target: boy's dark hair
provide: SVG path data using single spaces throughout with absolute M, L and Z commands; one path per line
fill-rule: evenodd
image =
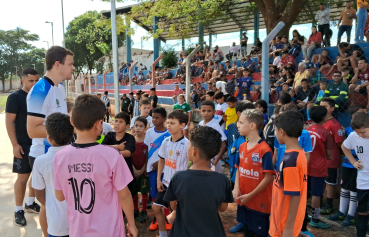
M 256 107 L 258 105 L 264 109 L 264 113 L 267 113 L 268 107 L 267 102 L 264 100 L 260 99 L 256 101 L 255 106 Z
M 339 74 L 341 77 L 342 73 L 341 71 L 334 71 L 333 75 L 334 74 Z
M 294 104 L 289 103 L 291 104 L 286 104 L 281 106 L 280 112 L 291 111 L 295 111 L 297 112 L 298 110 L 297 106 Z
M 139 103 L 139 106 L 146 105 L 150 105 L 151 104 L 149 100 L 147 99 L 141 99 Z
M 96 96 L 88 94 L 84 94 L 77 97 L 74 104 L 72 112 L 72 120 L 73 124 L 76 129 L 81 131 L 90 130 L 98 120 L 103 120 L 106 113 L 106 108 L 104 102 Z
M 217 91 L 214 96 L 214 99 L 217 99 L 215 100 L 223 98 L 224 96 L 223 92 L 219 91 Z
M 220 150 L 221 144 L 221 136 L 219 132 L 212 128 L 207 126 L 197 126 L 189 131 L 189 140 L 191 141 L 191 145 L 199 150 L 200 155 L 199 153 L 200 158 L 205 158 L 206 160 L 210 160 L 218 154 Z
M 256 109 L 247 109 L 249 110 L 244 110 L 242 113 L 242 115 L 246 116 L 247 120 L 251 123 L 255 123 L 257 128 L 257 130 L 259 130 L 263 127 L 264 123 L 264 116 L 262 112 Z
M 156 107 L 158 108 L 153 109 L 152 114 L 156 113 L 160 114 L 162 118 L 166 118 L 167 117 L 167 113 L 165 109 L 166 108 L 160 107 Z
M 282 106 L 280 105 L 275 105 L 275 107 L 273 113 L 274 114 L 279 114 L 280 110 Z
M 367 64 L 368 62 L 369 61 L 365 58 L 360 58 L 359 61 L 365 61 L 363 62 Z
M 209 91 L 205 93 L 211 97 L 214 97 L 214 93 L 215 95 L 214 91 Z
M 187 126 L 188 120 L 188 116 L 184 111 L 180 109 L 177 109 L 175 110 L 170 113 L 169 112 L 168 119 L 176 119 L 180 122 L 178 123 L 181 124 L 185 123 Z
M 150 91 L 156 91 L 156 89 L 155 88 L 151 88 Z
M 54 113 L 48 116 L 45 123 L 47 134 L 54 140 L 56 144 L 60 146 L 67 145 L 71 140 L 73 136 L 74 132 L 74 127 L 71 125 L 69 116 L 58 112 L 59 113 Z
M 130 92 L 129 95 L 134 95 L 134 93 L 132 92 Z
M 243 72 L 249 72 L 250 73 L 251 72 L 249 68 L 245 68 L 244 67 Z
M 352 118 L 353 114 L 355 114 L 358 110 L 363 109 L 367 109 L 365 106 L 361 105 L 353 105 L 349 107 L 348 110 L 349 113 Z
M 233 103 L 237 102 L 237 99 L 233 96 L 229 96 L 226 101 L 227 102 Z
M 67 101 L 67 112 L 70 113 L 68 112 L 72 111 L 74 105 L 73 102 L 69 101 Z
M 304 82 L 308 83 L 308 80 L 304 78 L 304 79 L 301 80 L 301 83 Z
M 347 66 L 343 66 L 341 70 L 342 72 L 345 71 L 351 71 L 351 68 Z
M 323 97 L 321 100 L 321 102 L 326 102 L 330 105 L 329 106 L 334 108 L 336 104 L 336 102 L 331 98 L 327 97 Z
M 201 111 L 201 107 L 204 106 L 210 106 L 214 109 L 212 110 L 215 110 L 215 106 L 213 102 L 209 100 L 206 100 L 202 102 L 201 105 L 200 109 Z
M 281 53 L 283 54 L 288 54 L 288 52 L 290 51 L 286 50 Z
M 46 70 L 51 70 L 56 61 L 61 62 L 59 63 L 63 64 L 65 63 L 65 59 L 67 56 L 68 55 L 72 56 L 74 55 L 73 52 L 65 48 L 58 46 L 53 46 L 47 50 L 45 58 L 46 64 Z
M 108 95 L 108 91 L 106 91 L 105 90 L 104 95 Z
M 116 114 L 115 119 L 122 119 L 124 120 L 126 124 L 130 124 L 130 116 L 125 112 L 118 112 L 120 113 Z
M 320 81 L 319 83 L 327 86 L 328 85 L 328 81 Z
M 314 106 L 309 110 L 309 114 L 312 121 L 316 123 L 319 123 L 323 121 L 327 114 L 327 109 L 325 107 L 321 106 Z
M 279 100 L 282 106 L 283 105 L 291 103 L 292 99 L 291 95 L 287 93 L 283 93 L 285 94 L 281 94 Z
M 289 86 L 289 84 L 285 82 L 281 84 L 283 85 L 281 86 L 285 85 Z
M 147 119 L 145 117 L 141 116 L 140 116 L 136 118 L 135 123 L 138 121 L 143 123 L 144 125 L 144 127 L 146 127 L 148 122 L 147 123 Z
M 358 112 L 354 114 L 352 119 L 351 122 L 351 128 L 355 130 L 355 129 L 368 128 L 369 128 L 369 115 L 367 113 L 363 112 Z
M 22 73 L 22 76 L 27 77 L 25 76 L 32 75 L 38 75 L 38 73 L 35 69 L 31 68 L 25 68 Z
M 294 111 L 287 111 L 277 116 L 274 123 L 278 130 L 279 129 L 283 129 L 288 137 L 298 138 L 301 136 L 304 124 L 304 119 L 301 113 Z
M 254 104 L 247 101 L 243 101 L 245 100 L 241 101 L 240 101 L 237 103 L 235 109 L 236 107 L 236 112 L 241 112 L 247 109 L 255 109 L 255 108 Z

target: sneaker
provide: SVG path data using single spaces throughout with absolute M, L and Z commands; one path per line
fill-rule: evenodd
M 14 216 L 15 224 L 18 226 L 25 226 L 27 223 L 25 218 L 24 215 L 25 212 L 22 210 L 15 212 Z
M 40 205 L 39 205 L 35 202 L 32 203 L 34 204 L 27 206 L 29 205 L 25 204 L 25 210 L 23 211 L 30 213 L 39 213 L 40 211 Z
M 150 230 L 153 231 L 154 231 L 158 229 L 158 223 L 155 217 L 149 227 Z
M 325 203 L 321 209 L 320 212 L 320 214 L 325 215 L 329 215 L 333 210 L 331 206 L 329 204 Z
M 146 211 L 141 211 L 141 212 L 139 216 L 139 221 L 140 223 L 144 223 L 146 221 L 147 213 Z
M 339 211 L 334 215 L 330 216 L 329 215 L 328 219 L 334 221 L 340 220 L 344 220 L 346 216 L 346 215 Z
M 229 232 L 231 233 L 235 233 L 243 231 L 245 228 L 244 224 L 240 223 L 238 223 L 238 224 L 234 226 L 231 228 L 230 228 Z
M 171 224 L 166 220 L 165 226 L 166 224 L 166 230 L 169 231 L 171 230 L 172 226 L 172 224 Z
M 134 217 L 135 219 L 139 217 L 140 213 L 138 212 L 140 211 L 134 210 Z
M 355 225 L 355 218 L 353 216 L 347 215 L 345 219 L 341 224 L 343 225 L 341 226 L 346 226 Z
M 319 222 L 317 222 L 317 223 L 312 220 L 310 222 L 310 226 L 318 228 L 325 229 L 330 228 L 330 225 L 327 224 L 319 220 Z
M 308 230 L 304 231 L 300 231 L 299 236 L 300 237 L 300 236 L 303 237 L 316 237 Z

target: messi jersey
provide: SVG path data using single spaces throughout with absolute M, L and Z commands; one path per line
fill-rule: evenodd
M 159 160 L 158 152 L 161 145 L 165 138 L 169 137 L 170 135 L 166 130 L 162 132 L 155 131 L 155 127 L 154 127 L 147 130 L 144 142 L 148 147 L 148 155 L 147 172 L 151 172 L 153 167 L 153 164 Z

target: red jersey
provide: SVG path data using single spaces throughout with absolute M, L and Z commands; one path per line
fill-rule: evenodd
M 291 55 L 287 55 L 289 56 L 286 58 L 281 57 L 281 59 L 280 63 L 283 63 L 284 65 L 291 64 L 295 66 L 296 66 L 295 62 L 295 58 Z
M 359 74 L 358 74 L 360 81 L 361 79 L 361 84 L 365 83 L 369 81 L 369 67 L 368 65 L 366 71 L 363 72 L 359 70 Z
M 327 163 L 327 167 L 330 168 L 340 168 L 341 162 L 341 151 L 339 147 L 338 148 L 338 143 L 342 143 L 345 140 L 343 134 L 341 124 L 334 118 L 333 118 L 329 120 L 322 126 L 327 129 L 331 132 L 335 144 L 333 144 L 333 150 L 332 156 L 333 160 L 328 160 Z
M 146 163 L 148 159 L 148 146 L 145 144 L 136 142 L 135 145 L 135 151 L 132 156 L 132 160 L 134 167 L 138 170 L 142 169 L 143 167 Z
M 272 152 L 269 146 L 262 138 L 254 147 L 248 150 L 247 147 L 247 142 L 241 144 L 239 150 L 240 158 L 239 165 L 234 165 L 238 168 L 239 176 L 239 183 L 241 195 L 247 194 L 253 191 L 260 183 L 264 178 L 264 173 L 270 173 L 275 174 L 274 168 L 272 160 Z M 248 208 L 262 213 L 270 214 L 271 208 L 272 189 L 273 185 L 271 183 L 266 189 L 261 192 L 254 198 L 244 205 Z
M 333 138 L 331 132 L 322 126 L 320 125 L 314 124 L 306 128 L 310 135 L 312 143 L 313 150 L 310 154 L 310 160 L 308 164 L 308 175 L 315 177 L 328 177 L 327 165 L 327 161 L 326 150 L 332 150 L 334 145 Z

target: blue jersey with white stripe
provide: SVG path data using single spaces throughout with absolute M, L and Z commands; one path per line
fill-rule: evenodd
M 165 138 L 171 136 L 166 129 L 164 132 L 159 132 L 155 130 L 155 127 L 154 127 L 147 130 L 144 142 L 148 147 L 148 155 L 147 172 L 151 172 L 153 168 L 153 164 L 158 161 L 159 161 L 159 157 L 158 153 L 159 149 Z

